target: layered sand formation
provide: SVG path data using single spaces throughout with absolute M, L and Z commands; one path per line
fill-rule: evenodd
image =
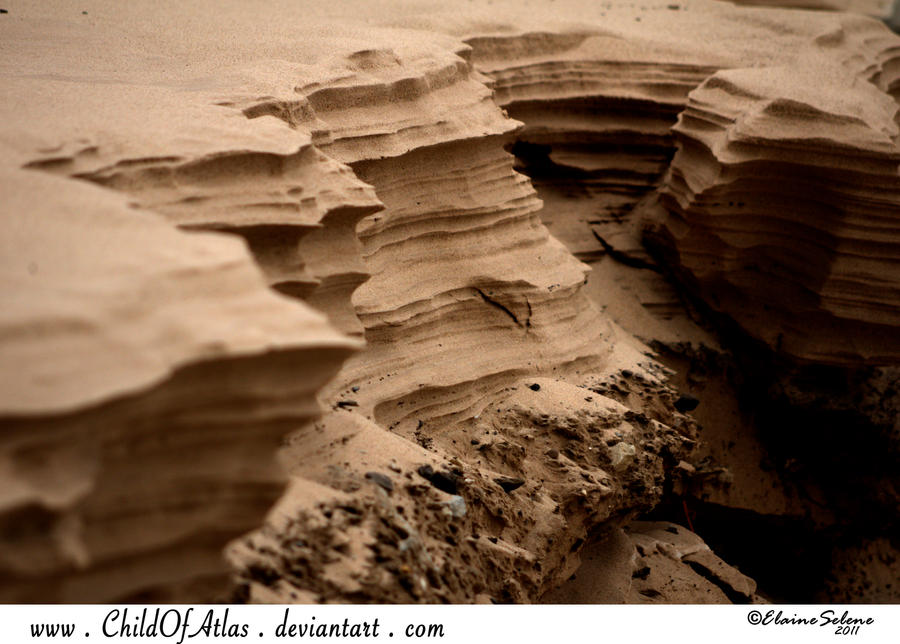
M 92 187 L 37 173 L 4 168 L 3 265 L 3 388 L 2 601 L 105 601 L 132 598 L 175 600 L 216 595 L 228 577 L 220 553 L 224 542 L 256 526 L 283 489 L 284 478 L 275 465 L 274 452 L 283 433 L 319 414 L 314 393 L 358 345 L 330 328 L 322 315 L 271 294 L 241 244 L 219 236 L 182 235 L 152 215 L 129 207 L 121 197 Z
M 848 364 L 894 364 L 898 359 L 895 328 L 900 320 L 900 249 L 897 245 L 898 194 L 897 104 L 890 94 L 895 84 L 890 58 L 865 60 L 863 69 L 846 68 L 854 61 L 830 61 L 818 52 L 809 54 L 808 67 L 718 72 L 695 90 L 674 131 L 680 143 L 664 196 L 671 216 L 663 223 L 677 253 L 677 264 L 688 273 L 704 300 L 733 319 L 745 330 L 779 352 L 808 362 Z M 849 38 L 872 38 L 861 26 L 853 30 L 841 28 L 818 37 L 826 48 Z M 823 77 L 835 82 L 832 91 L 823 91 Z
M 10 600 L 206 599 L 221 591 L 221 550 L 230 539 L 259 526 L 283 479 L 273 464 L 276 442 L 291 482 L 261 528 L 227 548 L 244 599 L 256 601 L 708 601 L 756 601 L 755 585 L 679 526 L 627 524 L 698 478 L 698 425 L 647 344 L 721 347 L 692 322 L 659 265 L 640 245 L 641 229 L 651 221 L 657 247 L 693 294 L 783 355 L 812 361 L 879 366 L 896 359 L 892 341 L 874 342 L 896 327 L 897 259 L 891 195 L 897 179 L 895 57 L 900 42 L 875 21 L 859 17 L 747 9 L 711 2 L 637 5 L 473 3 L 465 10 L 395 0 L 390 10 L 352 1 L 307 8 L 276 1 L 262 11 L 242 3 L 169 3 L 149 8 L 97 1 L 74 13 L 64 2 L 12 7 L 1 23 L 6 185 L 20 197 L 4 206 L 4 224 L 18 235 L 8 252 L 10 329 L 3 381 L 10 494 L 5 506 L 4 565 L 14 573 L 0 591 Z M 583 555 L 610 574 L 603 590 L 562 583 L 579 572 Z M 47 262 L 55 268 L 35 290 L 25 273 Z M 725 475 L 717 479 L 725 499 L 735 499 Z M 95 318 L 72 324 L 73 309 Z M 804 191 L 781 176 L 803 177 Z M 829 83 L 811 81 L 827 68 Z

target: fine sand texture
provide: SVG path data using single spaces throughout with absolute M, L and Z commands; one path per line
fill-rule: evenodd
M 0 601 L 515 602 L 760 602 L 773 599 L 854 601 L 857 586 L 823 581 L 833 569 L 865 590 L 868 601 L 897 600 L 890 582 L 900 485 L 894 457 L 900 450 L 900 128 L 900 40 L 875 18 L 880 8 L 832 6 L 817 12 L 738 6 L 716 0 L 605 2 L 581 0 L 179 1 L 6 2 L 0 22 Z M 829 543 L 807 590 L 767 578 L 773 560 L 748 555 L 750 530 L 727 534 L 732 511 L 762 530 L 776 524 Z M 860 453 L 835 477 L 826 450 L 804 447 L 812 417 L 825 437 L 840 427 Z

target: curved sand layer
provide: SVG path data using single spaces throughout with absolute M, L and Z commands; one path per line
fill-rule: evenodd
M 621 6 L 572 1 L 526 6 L 519 2 L 474 3 L 465 12 L 394 0 L 389 8 L 356 1 L 321 5 L 170 2 L 147 7 L 94 1 L 75 13 L 64 2 L 12 7 L 3 20 L 3 144 L 10 246 L 9 328 L 3 390 L 10 492 L 3 520 L 32 527 L 10 533 L 4 598 L 209 597 L 221 571 L 218 553 L 227 540 L 257 525 L 280 477 L 270 466 L 275 438 L 293 431 L 280 455 L 292 482 L 262 529 L 228 549 L 252 597 L 260 600 L 535 601 L 577 569 L 583 543 L 614 531 L 657 502 L 697 442 L 696 422 L 675 409 L 676 394 L 646 347 L 598 310 L 621 295 L 585 287 L 589 262 L 611 252 L 617 219 L 662 190 L 666 209 L 648 207 L 684 279 L 715 308 L 788 355 L 827 362 L 895 360 L 893 344 L 842 344 L 842 338 L 892 330 L 897 253 L 890 193 L 896 178 L 894 71 L 898 40 L 872 20 L 838 14 L 798 14 L 700 2 Z M 544 211 L 528 179 L 515 171 L 510 146 L 520 159 L 549 173 L 575 173 L 597 200 Z M 357 345 L 303 305 L 265 291 L 263 282 L 326 313 L 332 325 L 367 342 L 330 384 L 325 382 Z M 802 252 L 771 221 L 770 199 L 784 199 Z M 809 177 L 808 191 L 778 183 L 779 155 L 789 149 L 790 170 Z M 825 220 L 809 205 L 826 184 L 841 212 Z M 176 232 L 173 227 L 224 231 L 243 238 L 259 269 L 234 239 Z M 759 206 L 740 196 L 762 180 L 771 192 Z M 801 319 L 823 319 L 820 338 L 801 337 Z M 737 596 L 752 600 L 754 590 L 734 574 Z M 326 414 L 312 425 L 315 391 Z M 758 304 L 778 312 L 756 324 Z M 799 82 L 829 69 L 828 83 Z M 809 123 L 828 123 L 828 136 L 809 131 Z M 784 258 L 801 259 L 805 271 L 792 270 Z

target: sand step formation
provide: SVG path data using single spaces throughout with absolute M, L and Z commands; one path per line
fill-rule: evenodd
M 900 41 L 875 20 L 854 14 L 745 9 L 718 2 L 583 3 L 565 0 L 532 11 L 511 0 L 475 2 L 464 12 L 437 3 L 338 1 L 312 8 L 278 0 L 264 13 L 239 3 L 167 2 L 153 10 L 106 0 L 88 1 L 85 16 L 56 0 L 4 16 L 0 154 L 2 257 L 0 433 L 0 599 L 5 601 L 240 600 L 264 601 L 532 602 L 564 596 L 590 601 L 758 601 L 755 583 L 719 558 L 685 527 L 635 522 L 695 474 L 701 429 L 692 414 L 708 403 L 677 387 L 649 344 L 707 340 L 683 307 L 682 289 L 781 356 L 820 364 L 890 368 L 898 362 L 900 263 L 897 104 Z M 571 584 L 583 565 L 605 570 L 603 590 Z

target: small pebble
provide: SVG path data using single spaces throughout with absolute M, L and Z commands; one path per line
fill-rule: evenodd
M 699 399 L 688 394 L 682 394 L 676 401 L 674 405 L 677 410 L 682 413 L 686 413 L 695 410 L 698 406 L 700 402 Z
M 496 477 L 494 480 L 505 492 L 510 493 L 525 484 L 525 480 L 520 478 L 504 477 Z
M 448 509 L 450 514 L 454 518 L 462 518 L 466 516 L 467 510 L 464 498 L 458 495 L 454 495 L 447 501 L 443 503 L 444 507 Z
M 394 486 L 393 481 L 386 475 L 376 472 L 368 472 L 364 475 L 366 479 L 371 481 L 389 492 L 393 492 Z
M 427 480 L 436 488 L 449 494 L 455 495 L 458 491 L 458 487 L 461 477 L 453 472 L 445 471 L 435 471 L 430 465 L 423 465 L 417 469 L 418 474 Z

